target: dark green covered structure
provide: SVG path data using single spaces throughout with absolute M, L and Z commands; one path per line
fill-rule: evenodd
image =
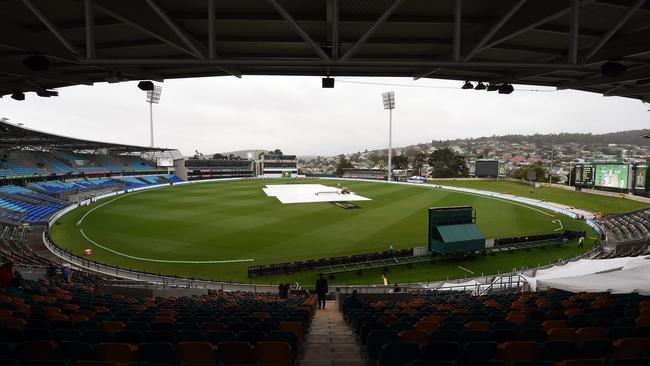
M 465 254 L 478 252 L 485 250 L 485 238 L 476 224 L 474 212 L 472 206 L 459 206 L 455 207 L 451 207 L 429 208 L 429 251 L 441 254 Z

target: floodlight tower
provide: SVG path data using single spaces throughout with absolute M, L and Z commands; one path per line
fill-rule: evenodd
M 384 109 L 389 109 L 389 137 L 388 160 L 388 175 L 387 180 L 391 182 L 392 174 L 392 111 L 395 107 L 395 102 L 394 91 L 391 91 L 382 93 L 383 105 Z
M 150 143 L 151 147 L 154 147 L 154 129 L 152 107 L 153 104 L 159 104 L 161 94 L 162 86 L 157 85 L 153 85 L 152 89 L 146 91 L 146 102 L 150 104 Z

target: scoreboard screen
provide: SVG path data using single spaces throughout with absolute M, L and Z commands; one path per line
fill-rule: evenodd
M 157 166 L 160 167 L 173 167 L 174 165 L 173 158 L 161 157 L 157 159 Z
M 637 165 L 636 168 L 635 172 L 634 189 L 641 190 L 645 190 L 646 186 L 647 166 L 643 165 Z
M 595 166 L 592 164 L 576 164 L 575 180 L 575 184 L 585 186 L 594 186 L 595 181 L 594 176 Z
M 613 188 L 626 189 L 630 188 L 628 179 L 629 177 L 629 165 L 625 164 L 597 164 L 595 170 L 596 176 L 595 185 L 599 187 Z

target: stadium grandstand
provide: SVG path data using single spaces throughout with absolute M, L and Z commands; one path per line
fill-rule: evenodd
M 278 154 L 271 152 L 264 152 L 256 162 L 255 168 L 257 176 L 271 177 L 295 177 L 298 173 L 297 159 L 295 155 Z
M 168 174 L 167 170 L 156 166 L 156 158 L 164 156 L 179 157 L 178 151 L 170 149 L 139 147 L 90 141 L 55 135 L 26 128 L 3 119 L 0 123 L 0 197 L 0 220 L 4 220 L 33 223 L 43 221 L 70 203 L 68 198 L 72 196 L 86 196 L 101 192 L 132 189 L 158 184 L 165 184 L 180 180 L 176 176 Z
M 0 366 L 334 365 L 367 366 L 650 366 L 650 270 L 648 250 L 650 211 L 646 208 L 585 217 L 570 206 L 493 191 L 426 184 L 373 182 L 386 179 L 386 171 L 349 171 L 320 195 L 337 199 L 379 186 L 364 204 L 375 204 L 404 188 L 400 197 L 366 212 L 350 202 L 319 203 L 318 209 L 300 211 L 300 205 L 287 205 L 290 218 L 307 219 L 319 237 L 337 232 L 345 214 L 357 219 L 348 225 L 354 228 L 381 222 L 381 232 L 337 236 L 325 244 L 317 238 L 284 233 L 276 199 L 261 208 L 245 206 L 263 195 L 261 176 L 297 176 L 295 155 L 268 156 L 258 164 L 247 160 L 186 160 L 174 149 L 95 142 L 37 131 L 1 120 L 0 135 Z M 336 76 L 383 76 L 444 79 L 481 82 L 484 90 L 512 94 L 515 84 L 556 87 L 650 101 L 650 2 L 643 0 L 394 0 L 247 1 L 0 0 L 0 95 L 28 103 L 32 93 L 42 98 L 58 96 L 58 88 L 97 83 L 213 76 L 272 75 L 323 76 L 323 87 L 333 87 Z M 417 248 L 379 248 L 371 255 L 345 252 L 316 268 L 327 247 L 357 235 L 370 242 L 395 232 L 406 237 L 414 226 L 396 227 L 399 214 L 416 221 L 409 209 L 425 201 L 424 195 L 449 203 L 473 204 L 490 213 L 484 228 L 492 230 L 531 225 L 534 230 L 499 241 L 481 237 L 479 249 L 437 261 Z M 291 273 L 263 283 L 211 280 L 160 272 L 161 264 L 184 269 L 206 264 L 214 272 L 250 262 L 259 277 L 285 257 L 297 260 L 286 266 Z M 325 271 L 329 280 L 372 274 L 384 284 L 316 286 L 318 290 L 291 281 L 303 267 L 313 279 Z M 101 239 L 91 240 L 82 229 L 82 221 L 90 212 L 119 199 L 130 205 L 131 216 L 120 216 L 119 207 L 99 218 Z M 444 268 L 463 274 L 443 280 L 391 284 L 388 277 L 395 267 L 423 273 Z M 487 262 L 514 263 L 512 258 L 538 256 L 547 258 L 560 252 L 558 260 L 483 274 L 464 267 L 466 260 L 489 269 Z M 240 253 L 251 237 L 246 234 L 260 226 L 282 238 L 263 237 L 266 252 Z M 126 253 L 146 236 L 153 237 L 162 226 L 148 226 L 143 219 L 174 230 L 150 243 L 144 255 Z M 185 258 L 186 240 L 198 232 L 210 247 L 191 259 Z M 552 244 L 532 241 L 541 229 L 554 231 Z M 190 191 L 182 208 L 168 198 L 184 188 Z M 468 232 L 449 230 L 449 243 L 466 241 Z M 291 240 L 309 244 L 294 251 L 276 249 Z M 71 244 L 61 248 L 50 235 L 56 228 Z M 321 207 L 336 213 L 335 219 L 324 226 Z M 100 244 L 113 233 L 120 239 L 115 248 Z M 225 235 L 228 244 L 219 248 L 215 235 Z M 216 209 L 212 197 L 231 199 Z M 145 270 L 127 267 L 135 262 L 152 266 Z M 307 250 L 316 250 L 313 258 L 296 258 Z M 513 223 L 491 220 L 508 214 Z M 204 228 L 223 223 L 219 233 Z M 209 207 L 201 214 L 195 211 L 201 203 Z M 189 216 L 182 228 L 178 225 L 182 214 Z M 580 239 L 566 237 L 567 232 L 580 233 Z M 592 201 L 604 200 L 605 196 L 589 196 Z M 209 260 L 225 253 L 233 257 Z
M 386 180 L 388 174 L 386 170 L 378 169 L 366 169 L 348 168 L 343 169 L 343 177 L 347 178 L 358 179 Z
M 187 159 L 185 160 L 177 160 L 175 167 L 175 174 L 180 178 L 187 181 L 191 181 L 209 179 L 255 177 L 255 172 L 253 168 L 254 162 L 250 160 L 237 160 L 215 159 Z

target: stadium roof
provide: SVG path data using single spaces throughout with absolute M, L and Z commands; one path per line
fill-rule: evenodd
M 624 96 L 650 101 L 650 0 L 428 0 L 136 0 L 0 0 L 0 95 L 23 91 L 34 91 L 46 95 L 45 90 L 64 86 L 140 79 L 163 80 L 169 78 L 234 75 L 399 76 L 527 84 L 584 90 L 611 96 Z M 616 62 L 605 67 L 605 73 L 600 69 L 608 61 Z
M 92 150 L 107 149 L 116 154 L 131 152 L 153 152 L 174 151 L 175 149 L 145 147 L 92 141 L 79 139 L 47 133 L 27 128 L 17 124 L 10 123 L 5 118 L 0 118 L 0 148 L 36 148 L 68 150 L 74 151 L 81 150 Z

